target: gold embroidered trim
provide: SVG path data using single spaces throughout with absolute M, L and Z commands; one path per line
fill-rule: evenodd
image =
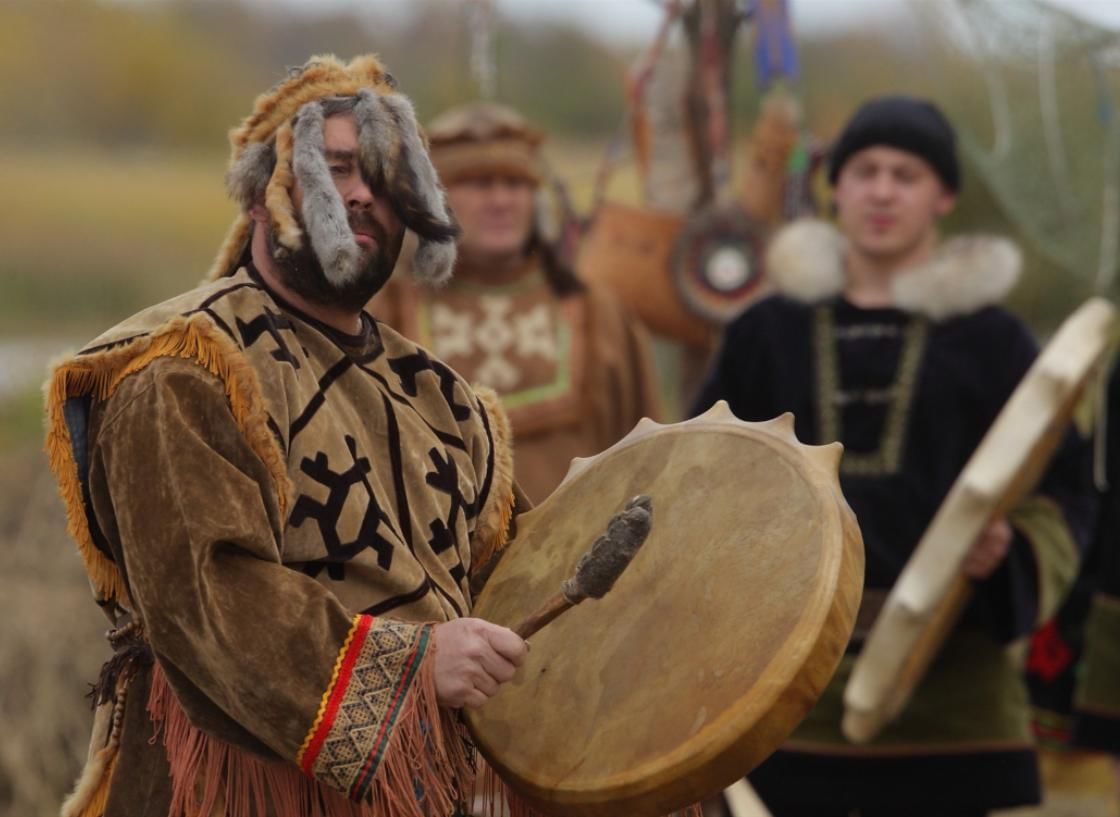
M 895 379 L 890 389 L 892 393 L 878 448 L 870 452 L 854 452 L 846 448 L 839 469 L 843 474 L 866 476 L 884 476 L 897 473 L 900 467 L 906 441 L 910 414 L 916 389 L 917 376 L 928 339 L 928 321 L 923 318 L 914 318 L 904 333 L 903 346 Z M 830 306 L 823 305 L 816 308 L 814 325 L 816 354 L 818 430 L 821 444 L 836 441 L 844 442 L 841 416 L 836 404 L 840 377 L 835 338 L 836 330 Z

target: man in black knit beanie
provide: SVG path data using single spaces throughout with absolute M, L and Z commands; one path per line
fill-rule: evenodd
M 1073 431 L 1032 496 L 989 525 L 971 546 L 962 569 L 976 587 L 972 601 L 902 714 L 869 744 L 854 745 L 841 734 L 842 698 L 855 658 L 892 585 L 959 474 L 1037 353 L 1028 330 L 999 304 L 1018 277 L 1019 252 L 1009 241 L 991 236 L 959 236 L 942 242 L 938 224 L 953 208 L 962 183 L 953 127 L 933 103 L 903 95 L 871 99 L 857 111 L 835 142 L 828 167 L 837 222 L 797 221 L 778 232 L 767 251 L 767 271 L 777 293 L 755 303 L 729 326 L 709 377 L 692 411 L 699 413 L 721 398 L 744 420 L 761 421 L 791 410 L 798 438 L 807 443 L 843 442 L 840 484 L 859 521 L 867 553 L 864 595 L 849 651 L 818 703 L 788 741 L 750 777 L 775 817 L 968 817 L 1040 801 L 1040 780 L 1022 668 L 1023 643 L 1037 625 L 1051 617 L 1074 578 L 1091 523 L 1094 504 L 1087 444 Z

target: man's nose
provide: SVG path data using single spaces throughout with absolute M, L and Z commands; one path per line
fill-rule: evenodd
M 893 179 L 890 174 L 884 173 L 879 173 L 874 178 L 871 185 L 872 193 L 876 198 L 889 198 L 895 191 L 895 184 Z
M 506 206 L 515 199 L 516 188 L 513 184 L 506 182 L 499 182 L 492 187 L 491 194 L 491 199 L 494 204 L 501 206 Z
M 372 207 L 375 198 L 369 186 L 360 176 L 347 190 L 345 199 L 348 208 L 353 209 L 367 209 Z

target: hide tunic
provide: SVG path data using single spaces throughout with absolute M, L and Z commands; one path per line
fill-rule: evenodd
M 945 248 L 929 268 L 907 271 L 909 285 L 920 279 L 921 300 L 904 308 L 862 309 L 841 298 L 840 243 L 819 251 L 830 266 L 824 287 L 799 287 L 795 276 L 805 270 L 770 269 L 781 293 L 758 302 L 729 326 L 711 373 L 693 409 L 697 414 L 721 398 L 744 420 L 760 421 L 792 410 L 798 439 L 808 443 L 842 442 L 841 486 L 859 521 L 867 554 L 864 599 L 849 651 L 820 700 L 783 748 L 751 774 L 751 780 L 775 815 L 833 815 L 855 809 L 892 814 L 955 814 L 1038 801 L 1038 772 L 1029 729 L 1020 640 L 1052 614 L 1073 578 L 1091 514 L 1087 446 L 1072 433 L 1038 490 L 1009 517 L 1015 532 L 1009 557 L 988 580 L 978 583 L 973 601 L 904 712 L 869 745 L 851 745 L 840 732 L 843 693 L 856 655 L 889 590 L 954 481 L 1035 356 L 1036 347 L 1025 328 L 983 292 L 955 309 L 939 309 L 937 289 L 996 272 L 975 264 L 987 254 Z M 813 248 L 801 245 L 799 258 L 813 260 Z
M 496 398 L 475 393 L 445 365 L 366 314 L 361 335 L 345 336 L 302 313 L 269 291 L 252 271 L 244 269 L 142 313 L 101 337 L 56 369 L 50 388 L 48 448 L 98 603 L 133 623 L 118 629 L 118 659 L 103 676 L 89 766 L 65 814 L 122 815 L 450 814 L 471 774 L 456 713 L 436 707 L 432 674 L 432 624 L 470 614 L 469 573 L 503 544 L 514 502 L 507 425 Z
M 657 419 L 657 389 L 644 330 L 609 294 L 592 287 L 559 297 L 533 258 L 520 278 L 510 284 L 494 285 L 457 277 L 441 289 L 422 288 L 405 281 L 395 281 L 371 303 L 372 312 L 431 350 L 469 382 L 492 388 L 500 395 L 514 431 L 517 483 L 535 505 L 544 500 L 563 479 L 573 458 L 595 455 L 625 436 L 644 415 Z

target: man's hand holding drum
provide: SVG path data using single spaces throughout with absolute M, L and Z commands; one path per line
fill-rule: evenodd
M 444 707 L 480 706 L 496 693 L 501 685 L 511 679 L 528 652 L 527 642 L 507 628 L 476 618 L 461 618 L 439 624 L 434 628 L 435 652 L 434 674 L 438 703 Z
M 963 572 L 970 580 L 981 581 L 990 577 L 1008 555 L 1013 537 L 1013 531 L 1006 518 L 1000 517 L 990 522 L 983 530 L 970 549 L 962 565 Z

